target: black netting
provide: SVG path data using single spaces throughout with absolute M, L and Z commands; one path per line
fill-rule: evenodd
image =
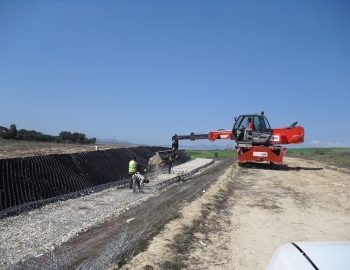
M 128 164 L 131 159 L 136 156 L 142 168 L 147 168 L 148 160 L 158 151 L 168 150 L 170 148 L 160 147 L 152 147 L 141 146 L 129 148 L 121 148 L 69 154 L 57 154 L 22 158 L 6 159 L 0 160 L 0 218 L 4 216 L 14 214 L 55 201 L 87 194 L 93 191 L 97 191 L 109 186 L 114 183 L 128 178 Z M 183 152 L 179 151 L 179 157 L 176 162 L 179 164 L 189 161 L 190 157 Z

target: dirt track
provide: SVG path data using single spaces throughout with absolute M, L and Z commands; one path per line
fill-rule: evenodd
M 222 209 L 218 211 L 214 211 L 203 221 L 205 229 L 195 233 L 189 251 L 182 258 L 186 269 L 264 269 L 275 251 L 281 244 L 297 241 L 350 241 L 350 177 L 349 170 L 344 168 L 340 169 L 335 166 L 330 166 L 313 161 L 285 158 L 285 165 L 279 168 L 273 168 L 262 166 L 242 168 L 228 168 L 208 190 L 200 198 L 185 206 L 182 210 L 182 218 L 170 222 L 163 231 L 154 238 L 146 251 L 136 256 L 124 269 L 143 269 L 148 265 L 150 269 L 162 269 L 159 266 L 174 255 L 171 245 L 174 241 L 174 236 L 182 231 L 183 226 L 200 217 L 203 209 L 221 189 L 232 191 Z

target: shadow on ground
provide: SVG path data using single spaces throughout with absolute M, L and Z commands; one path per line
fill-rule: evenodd
M 279 164 L 274 164 L 272 165 L 268 163 L 247 163 L 249 162 L 239 165 L 243 168 L 252 168 L 268 170 L 279 170 L 290 171 L 309 170 L 314 171 L 323 170 L 323 167 L 299 167 L 301 166 L 292 167 L 285 164 L 277 165 Z

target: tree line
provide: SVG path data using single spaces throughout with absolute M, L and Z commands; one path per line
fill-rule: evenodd
M 0 137 L 4 139 L 10 139 L 28 141 L 46 142 L 65 143 L 93 144 L 96 143 L 96 138 L 87 139 L 85 134 L 76 132 L 72 133 L 69 131 L 64 131 L 60 132 L 58 136 L 53 136 L 44 134 L 33 130 L 29 130 L 23 129 L 17 130 L 16 124 L 12 124 L 9 129 L 0 125 Z

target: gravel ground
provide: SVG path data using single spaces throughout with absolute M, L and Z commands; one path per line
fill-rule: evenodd
M 195 159 L 183 164 L 173 167 L 172 174 L 160 174 L 155 176 L 149 177 L 150 183 L 146 184 L 143 189 L 143 193 L 135 194 L 128 188 L 119 189 L 117 188 L 110 188 L 103 191 L 74 199 L 56 202 L 34 210 L 15 216 L 4 218 L 0 220 L 0 241 L 2 244 L 0 247 L 0 269 L 3 269 L 31 256 L 37 256 L 62 244 L 68 241 L 77 235 L 109 219 L 151 197 L 157 195 L 156 185 L 170 178 L 187 173 L 199 167 L 207 165 L 212 162 L 212 159 Z

